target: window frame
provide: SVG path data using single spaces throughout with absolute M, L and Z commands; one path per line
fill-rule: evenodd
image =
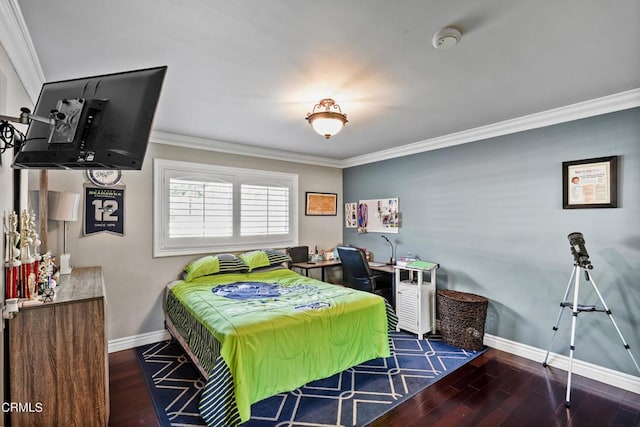
M 298 174 L 243 168 L 161 159 L 154 159 L 153 180 L 154 185 L 153 240 L 153 257 L 159 257 L 202 254 L 207 253 L 238 252 L 255 249 L 291 247 L 298 245 Z M 169 238 L 169 182 L 173 178 L 213 181 L 228 180 L 233 183 L 233 236 L 226 238 L 215 237 L 207 238 Z M 242 184 L 252 184 L 284 186 L 289 187 L 289 234 L 240 236 L 240 188 Z

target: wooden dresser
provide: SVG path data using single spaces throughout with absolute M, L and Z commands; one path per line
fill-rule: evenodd
M 74 268 L 70 275 L 62 275 L 53 302 L 23 307 L 8 323 L 9 341 L 9 380 L 10 393 L 8 401 L 26 404 L 27 412 L 11 412 L 11 426 L 107 426 L 109 414 L 108 387 L 108 363 L 106 335 L 106 301 L 101 267 Z

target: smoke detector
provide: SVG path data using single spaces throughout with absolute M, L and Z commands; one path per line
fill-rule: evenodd
M 446 27 L 436 32 L 433 38 L 433 46 L 437 49 L 443 50 L 448 49 L 456 45 L 459 41 L 461 37 L 460 31 L 455 28 L 451 27 Z

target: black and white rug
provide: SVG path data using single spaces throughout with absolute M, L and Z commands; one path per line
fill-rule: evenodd
M 278 394 L 252 405 L 252 418 L 242 425 L 249 427 L 301 426 L 314 427 L 361 426 L 365 425 L 482 353 L 469 351 L 448 345 L 437 336 L 430 336 L 426 339 L 418 340 L 415 335 L 395 331 L 392 335 L 394 349 L 390 358 L 376 359 L 346 370 L 329 378 L 313 382 L 288 393 Z M 162 426 L 200 426 L 205 424 L 197 411 L 204 380 L 179 345 L 172 340 L 135 348 Z

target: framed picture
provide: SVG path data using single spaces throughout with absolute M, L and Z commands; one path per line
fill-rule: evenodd
M 605 157 L 563 162 L 562 166 L 563 194 L 563 209 L 600 208 L 617 208 L 617 156 Z
M 337 216 L 337 193 L 328 193 L 306 192 L 305 211 L 305 215 L 312 216 Z
M 345 212 L 344 216 L 345 220 L 345 228 L 357 228 L 357 203 L 354 202 L 350 203 L 345 203 Z

